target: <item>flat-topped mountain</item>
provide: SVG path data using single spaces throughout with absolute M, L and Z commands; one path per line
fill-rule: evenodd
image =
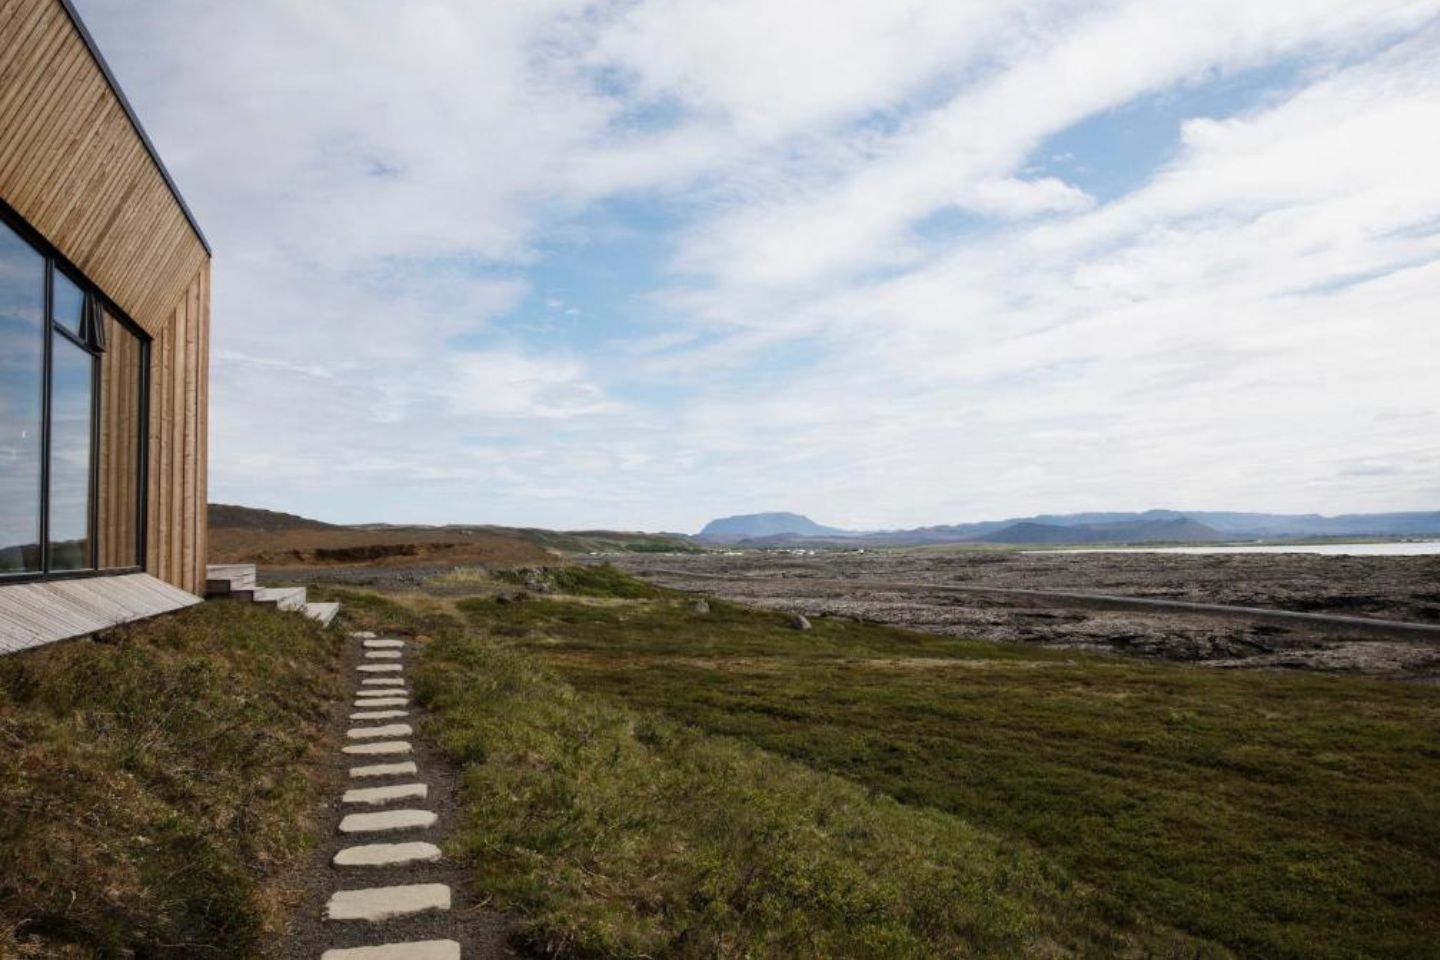
M 809 537 L 853 536 L 845 530 L 819 525 L 804 515 L 787 512 L 769 512 L 734 516 L 712 520 L 698 535 L 699 539 L 717 543 L 736 542 L 740 540 L 782 536 Z

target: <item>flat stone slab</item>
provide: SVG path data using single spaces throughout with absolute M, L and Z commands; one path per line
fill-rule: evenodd
M 357 670 L 362 672 L 377 673 L 384 673 L 399 672 L 403 670 L 403 665 L 397 663 L 367 664 L 358 665 Z
M 397 660 L 402 658 L 403 654 L 397 650 L 367 650 L 364 655 L 366 659 L 389 660 Z
M 405 737 L 412 736 L 414 731 L 409 724 L 387 724 L 373 727 L 358 727 L 348 729 L 346 735 L 348 739 L 358 740 Z
M 409 808 L 377 812 L 349 814 L 343 817 L 338 828 L 341 833 L 373 833 L 428 828 L 436 822 L 438 816 L 432 811 Z
M 350 768 L 349 777 L 358 779 L 391 776 L 415 776 L 418 772 L 417 766 L 412 760 L 403 762 L 387 763 Z
M 381 639 L 367 638 L 362 645 L 369 649 L 394 649 L 403 648 L 405 642 L 399 639 L 385 638 Z
M 376 637 L 376 633 L 369 631 L 352 631 L 349 635 L 350 637 L 364 640 L 367 639 L 372 639 Z
M 402 755 L 411 753 L 411 744 L 406 741 L 381 741 L 348 745 L 342 748 L 343 753 L 353 755 Z
M 343 794 L 342 802 L 348 804 L 380 805 L 400 800 L 425 800 L 428 795 L 428 785 L 421 783 L 409 783 L 374 787 L 350 789 Z
M 358 709 L 373 707 L 396 707 L 407 706 L 409 702 L 408 697 L 379 697 L 375 698 L 367 698 L 354 701 L 352 706 Z
M 403 843 L 382 843 L 357 845 L 341 849 L 332 860 L 336 867 L 391 867 L 439 861 L 442 855 L 440 848 L 434 844 L 426 842 L 407 842 Z
M 349 719 L 353 721 L 395 719 L 409 717 L 409 710 L 388 709 L 386 710 L 361 710 L 350 714 Z M 367 701 L 366 706 L 370 705 Z
M 460 960 L 461 950 L 459 943 L 452 940 L 430 940 L 362 947 L 326 950 L 321 956 L 321 960 Z
M 403 678 L 395 677 L 374 677 L 372 678 L 365 678 L 360 682 L 365 686 L 387 686 L 402 685 L 406 682 Z
M 338 891 L 330 898 L 325 915 L 327 920 L 381 922 L 392 918 L 412 915 L 425 912 L 450 910 L 452 892 L 447 884 L 414 884 L 410 885 Z
M 355 692 L 356 697 L 380 697 L 400 695 L 405 695 L 408 691 L 401 685 L 399 686 L 393 686 L 373 688 L 369 688 L 363 687 Z

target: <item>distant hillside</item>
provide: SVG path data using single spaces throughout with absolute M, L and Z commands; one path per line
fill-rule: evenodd
M 712 521 L 696 539 L 712 543 L 739 544 L 756 547 L 796 545 L 827 546 L 905 546 L 973 542 L 994 543 L 1177 542 L 1231 540 L 1378 537 L 1440 537 L 1440 511 L 1325 516 L 1314 514 L 1278 514 L 1208 511 L 1156 510 L 1140 512 L 1097 512 L 1035 516 L 875 532 L 847 531 L 821 525 L 802 515 L 791 513 L 752 514 Z
M 307 530 L 336 529 L 334 525 L 288 513 L 236 505 L 212 503 L 208 505 L 208 523 L 211 528 L 282 531 L 287 530 Z
M 411 525 L 389 524 L 333 525 L 286 513 L 231 505 L 210 504 L 210 562 L 256 563 L 269 566 L 309 566 L 342 564 L 519 566 L 552 564 L 567 553 L 692 552 L 700 549 L 689 538 L 674 535 L 601 531 L 569 532 L 481 525 Z
M 1224 536 L 1214 529 L 1184 517 L 1166 520 L 1140 520 L 1067 526 L 1027 521 L 1012 524 L 973 539 L 986 542 L 1018 544 L 1054 543 L 1059 544 L 1173 542 L 1203 542 L 1224 540 Z
M 785 512 L 769 512 L 734 516 L 712 520 L 698 535 L 698 539 L 719 543 L 736 542 L 742 540 L 783 536 L 806 537 L 828 537 L 849 535 L 846 531 L 821 525 L 800 514 Z

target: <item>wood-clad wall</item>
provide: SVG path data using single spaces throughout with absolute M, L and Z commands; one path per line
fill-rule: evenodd
M 106 312 L 105 334 L 108 347 L 101 364 L 101 381 L 99 401 L 99 453 L 97 493 L 98 566 L 103 569 L 132 567 L 141 562 L 137 555 L 139 541 L 138 514 L 141 474 L 140 468 L 142 417 L 141 389 L 144 382 L 142 342 Z
M 154 336 L 167 321 L 208 254 L 78 31 L 58 0 L 0 0 L 0 181 L 6 201 L 53 244 L 140 326 Z
M 151 344 L 151 386 L 149 484 L 146 570 L 193 593 L 204 592 L 204 565 L 208 550 L 208 529 L 206 525 L 209 315 L 209 263 L 204 264 L 176 307 L 172 319 Z
M 207 538 L 205 514 L 209 315 L 209 253 L 61 0 L 0 0 L 0 196 L 151 337 L 146 571 L 194 593 L 203 591 Z M 102 465 L 116 464 L 119 451 L 102 451 Z

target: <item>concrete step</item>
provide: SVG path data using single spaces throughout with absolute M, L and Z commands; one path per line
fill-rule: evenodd
M 305 615 L 327 627 L 333 621 L 339 610 L 339 602 L 306 602 L 303 611 Z
M 334 921 L 361 921 L 376 922 L 433 911 L 449 911 L 451 904 L 451 890 L 447 884 L 414 884 L 410 885 L 338 891 L 332 895 L 326 909 L 326 919 Z
M 253 591 L 256 586 L 256 567 L 252 564 L 207 565 L 206 572 L 206 596 L 229 596 Z M 249 597 L 236 597 L 240 599 L 249 599 Z
M 342 818 L 338 827 L 339 832 L 343 834 L 389 832 L 422 829 L 427 829 L 437 821 L 437 815 L 431 811 L 419 809 L 395 809 L 380 812 L 348 814 Z
M 306 605 L 306 589 L 302 587 L 290 587 L 288 588 L 259 588 L 254 591 L 253 602 L 274 604 L 278 609 L 286 611 L 303 611 Z
M 461 960 L 461 948 L 458 942 L 446 939 L 440 940 L 401 942 L 370 946 L 325 950 L 320 960 Z
M 342 797 L 342 803 L 369 806 L 381 806 L 403 800 L 408 801 L 414 800 L 423 801 L 428 798 L 428 785 L 421 783 L 406 783 L 383 786 L 348 789 Z
M 441 860 L 442 852 L 435 844 L 424 842 L 407 842 L 403 843 L 384 843 L 364 844 L 343 848 L 333 858 L 332 863 L 337 867 L 389 867 L 406 866 L 416 863 L 429 863 Z
M 356 727 L 348 729 L 346 735 L 349 740 L 392 739 L 412 736 L 414 731 L 410 724 L 396 723 L 374 726 Z
M 417 773 L 417 765 L 412 761 L 403 761 L 405 762 L 385 763 L 349 768 L 349 776 L 353 779 L 365 779 L 381 777 L 402 776 L 414 777 Z

